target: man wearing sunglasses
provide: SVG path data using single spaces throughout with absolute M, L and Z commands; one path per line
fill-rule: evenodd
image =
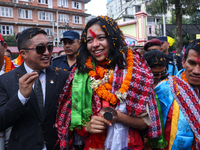
M 169 149 L 171 150 L 180 149 L 178 150 L 185 149 L 189 150 L 196 149 L 200 149 L 200 103 L 199 99 L 200 97 L 199 92 L 200 88 L 200 39 L 195 40 L 190 42 L 185 51 L 182 62 L 184 69 L 180 70 L 176 76 L 170 76 L 165 80 L 158 84 L 155 90 L 158 99 L 160 103 L 160 107 L 161 113 L 159 113 L 162 118 L 163 122 L 163 127 L 162 134 L 159 138 L 152 142 L 153 148 Z
M 3 118 L 3 121 L 0 122 L 0 132 L 11 126 L 12 126 L 12 130 L 10 138 L 8 144 L 7 150 L 52 150 L 56 144 L 57 138 L 56 130 L 53 127 L 55 120 L 57 109 L 58 101 L 58 97 L 61 92 L 66 80 L 68 77 L 68 71 L 59 70 L 51 66 L 50 65 L 51 52 L 53 51 L 53 47 L 52 43 L 48 39 L 47 34 L 43 29 L 37 28 L 29 28 L 21 32 L 21 33 L 18 39 L 18 49 L 24 61 L 21 66 L 12 71 L 5 74 L 0 77 L 0 119 Z M 54 149 L 59 149 L 58 146 Z
M 61 68 L 70 72 L 74 66 L 76 61 L 76 56 L 79 45 L 79 42 L 80 36 L 78 32 L 69 30 L 70 31 L 65 31 L 63 34 L 63 38 L 61 40 L 63 43 L 63 47 L 66 55 L 62 55 L 57 57 L 53 59 L 53 61 L 52 65 L 56 67 Z

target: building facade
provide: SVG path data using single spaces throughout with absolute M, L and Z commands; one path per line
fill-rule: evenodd
M 114 19 L 119 23 L 131 20 L 136 19 L 136 18 L 135 14 L 141 11 L 146 13 L 148 14 L 147 19 L 146 29 L 147 31 L 147 36 L 148 40 L 156 36 L 160 33 L 161 34 L 162 34 L 160 30 L 162 29 L 160 22 L 163 18 L 163 16 L 162 15 L 152 16 L 146 12 L 145 1 L 143 0 L 107 0 L 107 14 L 108 16 L 113 18 Z M 165 17 L 167 19 L 169 16 L 170 18 L 170 12 L 168 12 Z
M 32 27 L 40 27 L 44 29 L 48 33 L 49 37 L 53 42 L 55 46 L 59 46 L 59 42 L 63 35 L 63 32 L 67 30 L 75 30 L 81 34 L 82 30 L 85 25 L 85 17 L 90 15 L 85 13 L 85 4 L 91 0 L 0 0 L 0 33 L 5 36 L 8 35 L 15 35 L 20 32 L 27 28 Z

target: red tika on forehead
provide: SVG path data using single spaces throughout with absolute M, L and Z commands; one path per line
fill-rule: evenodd
M 200 62 L 200 57 L 198 56 L 197 55 L 196 63 L 199 64 Z
M 90 28 L 89 31 L 94 39 L 95 37 L 96 39 L 97 34 L 96 36 L 96 32 L 95 34 Z
M 0 41 L 4 42 L 2 35 L 0 33 Z

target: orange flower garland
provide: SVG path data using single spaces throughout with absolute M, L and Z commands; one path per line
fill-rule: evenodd
M 20 66 L 23 62 L 23 59 L 21 55 L 19 53 L 19 56 L 15 59 L 13 63 L 14 63 Z
M 183 71 L 182 74 L 182 79 L 189 84 L 185 74 L 185 71 Z
M 5 64 L 5 71 L 4 72 L 6 73 L 12 70 L 12 63 L 8 57 L 4 56 Z
M 102 84 L 101 84 L 96 88 L 94 89 L 100 98 L 104 99 L 104 100 L 108 101 L 113 105 L 115 105 L 117 103 L 117 99 L 115 95 L 109 92 L 112 88 L 113 75 L 112 73 L 108 81 L 108 83 Z M 130 50 L 128 50 L 127 61 L 127 73 L 121 86 L 121 87 L 118 92 L 122 94 L 127 92 L 128 89 L 131 81 L 132 76 L 133 58 L 133 52 Z M 91 77 L 97 77 L 97 76 L 101 79 L 102 79 L 107 71 L 109 70 L 101 68 L 99 65 L 97 68 L 97 73 L 94 69 L 92 63 L 92 59 L 90 56 L 87 60 L 86 65 L 88 68 L 93 69 L 87 74 Z

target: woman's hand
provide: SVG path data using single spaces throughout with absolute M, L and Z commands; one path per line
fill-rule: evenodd
M 91 120 L 89 121 L 91 122 L 88 122 L 85 128 L 86 131 L 92 133 L 92 134 L 95 133 L 102 133 L 108 124 L 108 126 L 111 126 L 112 124 L 110 122 L 102 117 L 98 116 L 93 116 Z
M 142 118 L 136 117 L 132 117 L 121 112 L 119 112 L 121 111 L 117 109 L 117 122 L 119 122 L 128 126 L 132 127 L 136 129 L 143 130 L 146 128 L 147 128 L 147 126 Z
M 118 109 L 116 110 L 117 112 L 117 122 L 121 122 L 121 118 L 123 117 L 123 113 L 120 113 L 122 112 Z

